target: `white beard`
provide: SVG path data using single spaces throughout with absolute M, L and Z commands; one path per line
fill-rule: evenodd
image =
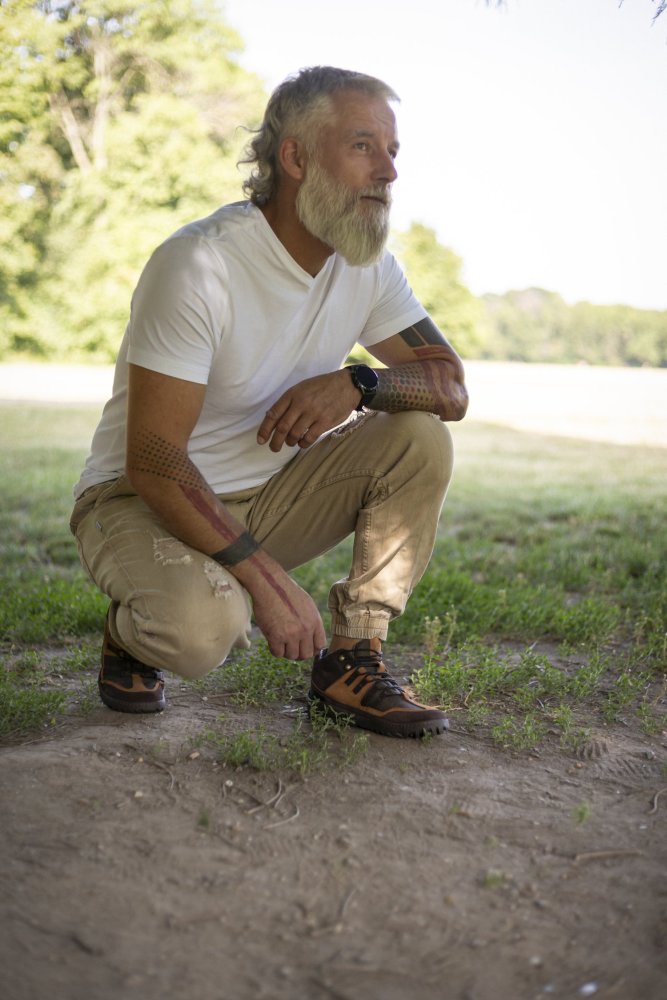
M 379 185 L 353 193 L 344 183 L 336 181 L 320 164 L 313 160 L 308 165 L 306 177 L 297 194 L 296 207 L 299 220 L 310 233 L 343 257 L 352 266 L 367 266 L 377 261 L 382 256 L 389 233 L 389 219 L 391 200 L 389 185 Z M 378 201 L 360 200 L 368 197 L 382 199 Z

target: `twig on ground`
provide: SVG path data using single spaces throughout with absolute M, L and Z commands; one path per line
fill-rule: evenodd
M 261 802 L 257 805 L 247 810 L 245 810 L 247 815 L 250 815 L 260 811 L 265 808 L 271 807 L 275 807 L 283 794 L 282 781 L 279 776 L 278 781 L 278 789 L 274 796 L 265 802 Z
M 298 805 L 295 808 L 295 812 L 290 816 L 276 822 L 266 825 L 263 829 L 274 829 L 278 827 L 286 824 L 298 818 L 300 811 Z
M 575 863 L 627 857 L 635 857 L 643 855 L 643 852 L 639 850 L 602 850 L 604 851 L 587 852 L 574 855 Z
M 658 804 L 658 799 L 663 793 L 667 792 L 667 788 L 663 788 L 656 792 L 652 800 L 651 804 L 651 808 L 649 811 L 649 815 L 653 814 L 657 812 Z

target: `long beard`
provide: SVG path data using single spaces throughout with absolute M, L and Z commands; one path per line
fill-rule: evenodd
M 375 262 L 382 256 L 389 233 L 389 214 L 391 199 L 389 185 L 378 185 L 353 193 L 345 184 L 334 180 L 321 165 L 313 160 L 309 164 L 306 178 L 299 189 L 296 200 L 296 209 L 299 220 L 311 234 L 338 253 L 352 266 L 367 266 Z M 381 199 L 381 201 L 361 200 L 368 197 Z

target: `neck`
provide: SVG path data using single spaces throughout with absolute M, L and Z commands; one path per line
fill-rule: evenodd
M 301 267 L 313 277 L 318 274 L 334 251 L 310 233 L 299 220 L 294 205 L 276 196 L 271 202 L 260 208 L 272 230 L 295 261 Z

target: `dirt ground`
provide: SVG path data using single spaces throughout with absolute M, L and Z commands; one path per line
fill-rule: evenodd
M 43 737 L 0 749 L 0 961 L 3 1000 L 92 1000 L 192 998 L 199 1000 L 404 1000 L 414 995 L 429 1000 L 512 1000 L 586 997 L 661 1000 L 667 995 L 667 734 L 645 737 L 632 719 L 597 731 L 577 755 L 553 743 L 519 755 L 493 746 L 484 733 L 465 735 L 454 713 L 450 733 L 424 743 L 369 735 L 369 748 L 357 762 L 306 776 L 220 766 L 205 745 L 195 751 L 191 740 L 224 712 L 231 733 L 261 724 L 287 735 L 293 723 L 287 710 L 241 711 L 170 678 L 168 711 L 158 716 L 126 717 L 100 706 Z

